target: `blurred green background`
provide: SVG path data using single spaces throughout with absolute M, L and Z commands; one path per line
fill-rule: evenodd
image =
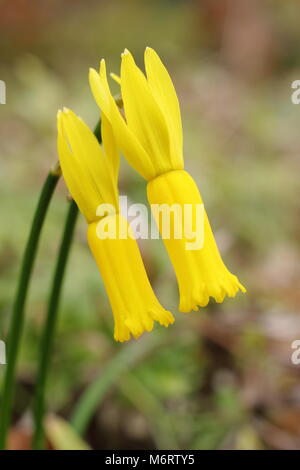
M 183 1 L 177 0 L 81 1 L 77 0 L 1 1 L 0 6 L 0 79 L 7 83 L 7 105 L 0 105 L 0 198 L 1 204 L 0 245 L 0 340 L 6 336 L 21 258 L 40 188 L 49 168 L 56 160 L 56 111 L 63 106 L 71 107 L 93 127 L 98 119 L 98 109 L 91 96 L 87 78 L 89 66 L 97 67 L 100 58 L 105 57 L 109 71 L 119 72 L 120 53 L 127 47 L 142 67 L 143 49 L 149 45 L 157 50 L 171 74 L 179 96 L 183 119 L 186 168 L 191 171 L 199 185 L 224 261 L 248 288 L 248 293 L 187 315 L 177 312 L 178 294 L 174 275 L 161 241 L 142 241 L 142 251 L 148 273 L 162 304 L 174 312 L 177 322 L 167 329 L 159 327 L 154 332 L 128 344 L 115 344 L 112 338 L 112 315 L 99 273 L 86 244 L 86 223 L 80 216 L 65 281 L 47 391 L 47 410 L 53 416 L 60 416 L 69 421 L 85 389 L 99 376 L 105 387 L 83 437 L 93 449 L 300 449 L 300 367 L 291 363 L 292 341 L 300 338 L 299 161 L 300 147 L 299 133 L 300 107 L 291 103 L 291 82 L 300 78 L 298 3 L 294 1 L 222 0 Z M 30 407 L 34 390 L 40 332 L 44 322 L 49 286 L 68 203 L 66 189 L 62 180 L 52 203 L 43 233 L 27 306 L 26 323 L 19 363 L 17 389 L 10 443 L 11 448 L 27 448 L 31 429 Z M 145 182 L 123 161 L 120 179 L 121 194 L 128 194 L 132 202 L 146 202 Z M 52 439 L 49 432 L 49 446 L 64 447 Z M 5 366 L 0 366 L 1 377 Z

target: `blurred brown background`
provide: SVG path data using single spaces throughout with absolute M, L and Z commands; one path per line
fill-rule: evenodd
M 177 312 L 178 296 L 175 278 L 161 241 L 143 242 L 143 256 L 154 287 L 162 303 L 174 312 L 177 323 L 168 329 L 157 328 L 149 340 L 145 335 L 136 343 L 141 352 L 131 366 L 121 371 L 99 402 L 84 438 L 95 449 L 185 448 L 192 449 L 300 449 L 300 367 L 291 363 L 292 341 L 300 338 L 299 231 L 300 107 L 291 103 L 291 82 L 300 78 L 298 3 L 294 1 L 222 0 L 183 1 L 175 0 L 81 1 L 77 0 L 1 1 L 0 5 L 0 79 L 7 83 L 7 104 L 0 106 L 0 198 L 1 204 L 0 245 L 0 338 L 5 338 L 22 252 L 41 184 L 49 168 L 56 160 L 56 110 L 65 105 L 78 113 L 93 127 L 99 116 L 90 92 L 87 77 L 89 66 L 97 67 L 101 57 L 105 57 L 110 71 L 118 72 L 120 54 L 127 46 L 142 67 L 143 48 L 150 46 L 157 50 L 172 75 L 180 100 L 183 118 L 186 167 L 192 172 L 200 187 L 224 260 L 248 287 L 248 293 L 187 315 Z M 48 386 L 48 411 L 69 420 L 83 390 L 98 376 L 105 376 L 112 360 L 128 345 L 116 345 L 112 339 L 112 315 L 102 283 L 85 241 L 85 221 L 80 217 L 65 283 Z M 29 411 L 34 387 L 39 334 L 44 320 L 49 284 L 67 205 L 65 185 L 61 182 L 53 200 L 43 235 L 28 304 L 26 324 L 20 359 L 11 446 L 26 447 L 31 424 Z M 121 194 L 128 194 L 133 202 L 145 202 L 145 182 L 124 163 L 120 179 Z M 150 341 L 147 353 L 143 354 L 143 341 Z

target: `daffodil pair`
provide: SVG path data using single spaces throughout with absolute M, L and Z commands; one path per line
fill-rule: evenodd
M 181 116 L 177 96 L 169 74 L 153 49 L 147 48 L 145 52 L 146 77 L 140 70 L 127 50 L 122 54 L 121 75 L 113 77 L 120 83 L 124 110 L 124 116 L 120 111 L 110 91 L 104 59 L 100 64 L 100 72 L 90 69 L 90 84 L 95 99 L 101 110 L 101 128 L 103 143 L 102 147 L 87 126 L 72 111 L 66 110 L 58 113 L 58 148 L 63 175 L 70 192 L 88 222 L 88 241 L 101 273 L 111 304 L 115 321 L 115 340 L 125 341 L 152 329 L 155 320 L 166 327 L 173 322 L 174 317 L 159 304 L 149 282 L 138 247 L 127 221 L 119 214 L 118 189 L 119 151 L 123 153 L 130 164 L 148 181 L 147 188 L 148 199 L 151 207 L 163 205 L 180 207 L 191 206 L 194 213 L 196 207 L 204 205 L 194 179 L 184 170 Z M 186 249 L 190 240 L 185 235 L 175 238 L 175 221 L 170 219 L 170 230 L 171 236 L 163 239 L 177 277 L 180 295 L 179 309 L 183 312 L 198 310 L 198 306 L 206 306 L 211 296 L 221 303 L 226 295 L 234 297 L 239 289 L 245 292 L 237 277 L 230 273 L 222 261 L 205 210 L 203 211 L 203 245 L 193 250 Z M 98 230 L 103 222 L 116 228 L 115 237 L 102 237 Z M 162 218 L 154 212 L 158 227 L 162 233 Z M 104 203 L 107 207 L 105 212 L 98 210 Z

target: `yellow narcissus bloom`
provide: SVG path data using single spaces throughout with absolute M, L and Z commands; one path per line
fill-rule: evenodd
M 180 110 L 176 93 L 169 74 L 154 50 L 148 47 L 145 52 L 145 63 L 146 75 L 137 67 L 131 54 L 126 49 L 122 56 L 120 83 L 125 115 L 125 120 L 112 98 L 107 79 L 105 61 L 101 60 L 99 75 L 94 69 L 90 69 L 90 84 L 94 97 L 104 116 L 111 124 L 118 146 L 132 166 L 148 181 L 147 192 L 150 205 L 157 204 L 179 205 L 184 210 L 184 206 L 189 203 L 194 209 L 203 202 L 196 184 L 192 177 L 184 169 L 182 128 Z M 222 302 L 225 296 L 234 297 L 239 289 L 246 291 L 237 278 L 227 269 L 222 260 L 213 235 L 207 215 L 204 209 L 204 246 L 191 250 L 185 248 L 191 239 L 171 237 L 163 239 L 177 276 L 180 294 L 180 311 L 185 312 L 198 310 L 198 306 L 206 306 L 211 296 L 218 302 Z M 161 218 L 155 215 L 160 231 L 162 231 Z M 174 234 L 175 227 L 171 227 L 171 234 Z
M 158 301 L 149 282 L 137 243 L 131 231 L 127 221 L 119 212 L 119 201 L 117 184 L 119 167 L 119 155 L 109 122 L 103 117 L 101 127 L 101 133 L 103 141 L 103 148 L 98 142 L 95 136 L 83 121 L 70 110 L 58 111 L 58 152 L 63 175 L 66 183 L 71 194 L 88 223 L 87 237 L 90 248 L 97 263 L 107 291 L 113 312 L 115 325 L 114 330 L 114 338 L 118 341 L 126 341 L 130 339 L 131 333 L 136 339 L 145 331 L 151 331 L 155 320 L 162 325 L 167 326 L 175 321 L 172 314 L 164 309 Z M 113 237 L 103 235 L 106 227 L 114 227 Z

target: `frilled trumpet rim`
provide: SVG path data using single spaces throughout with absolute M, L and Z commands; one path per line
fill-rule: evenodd
M 227 269 L 221 258 L 205 209 L 203 209 L 203 246 L 197 249 L 190 250 L 186 248 L 190 240 L 184 237 L 177 239 L 173 237 L 163 240 L 174 268 L 178 282 L 180 297 L 179 311 L 184 312 L 189 312 L 208 305 L 210 297 L 214 298 L 218 303 L 223 302 L 225 296 L 234 297 L 239 290 L 246 292 L 244 286 L 239 282 L 238 278 Z M 149 182 L 147 186 L 148 199 L 151 206 L 159 204 L 167 204 L 171 206 L 178 203 L 183 209 L 184 205 L 203 206 L 202 199 L 196 184 L 192 177 L 185 170 L 175 170 L 170 172 L 160 175 Z M 162 232 L 162 220 L 154 213 L 160 232 Z M 195 228 L 193 220 L 190 225 Z M 171 227 L 171 234 L 175 229 Z
M 166 327 L 174 322 L 174 318 L 172 314 L 161 306 L 154 293 L 148 278 L 137 243 L 125 218 L 119 214 L 106 216 L 107 223 L 115 225 L 117 237 L 113 238 L 100 239 L 97 233 L 97 226 L 100 222 L 103 226 L 104 221 L 89 223 L 87 235 L 89 246 L 96 261 L 108 294 L 114 317 L 114 339 L 121 342 L 129 340 L 131 335 L 136 339 L 145 331 L 152 331 L 155 321 Z M 127 233 L 127 238 L 119 238 L 118 233 Z M 121 223 L 123 227 L 119 231 Z

